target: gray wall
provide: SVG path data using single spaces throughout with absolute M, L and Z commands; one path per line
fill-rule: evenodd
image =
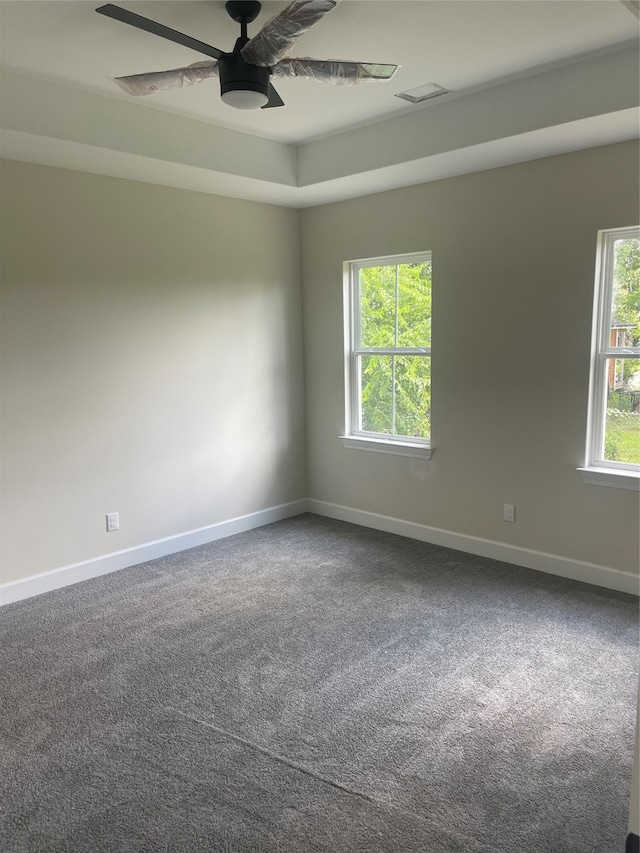
M 638 497 L 631 492 L 584 485 L 574 468 L 583 462 L 596 230 L 636 223 L 638 218 L 638 147 L 632 142 L 398 190 L 304 212 L 5 160 L 2 172 L 2 558 L 0 580 L 4 583 L 309 496 L 319 500 L 633 572 L 638 571 Z M 434 251 L 434 457 L 428 462 L 343 449 L 338 437 L 343 428 L 342 264 L 344 260 L 428 249 Z M 300 242 L 301 221 L 306 379 L 303 375 Z M 107 535 L 103 515 L 118 510 L 122 530 Z M 516 525 L 501 520 L 504 501 L 517 505 Z M 308 484 L 305 475 L 305 389 Z
M 638 572 L 639 498 L 633 492 L 584 484 L 576 470 L 584 458 L 596 234 L 599 229 L 638 224 L 638 145 L 623 143 L 398 190 L 303 211 L 302 219 L 309 496 L 318 500 L 631 572 Z M 424 250 L 433 250 L 434 296 L 432 417 L 434 453 L 431 462 L 345 449 L 338 438 L 344 427 L 343 308 L 343 261 Z M 516 504 L 516 524 L 501 521 L 504 502 Z
M 187 531 L 306 496 L 305 470 L 299 233 L 299 214 L 295 210 L 4 160 L 2 172 L 2 583 Z M 105 512 L 119 511 L 121 530 L 105 533 Z

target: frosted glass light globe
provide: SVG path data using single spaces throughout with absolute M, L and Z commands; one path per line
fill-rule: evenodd
M 223 93 L 221 97 L 224 103 L 238 109 L 247 110 L 260 108 L 267 104 L 268 98 L 264 93 L 248 89 L 241 90 L 233 90 Z

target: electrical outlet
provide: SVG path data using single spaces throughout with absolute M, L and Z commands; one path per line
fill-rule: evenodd
M 503 518 L 505 522 L 515 522 L 515 505 L 504 503 L 504 513 Z
M 113 512 L 106 515 L 107 528 L 107 532 L 111 532 L 119 530 L 119 518 L 117 512 Z

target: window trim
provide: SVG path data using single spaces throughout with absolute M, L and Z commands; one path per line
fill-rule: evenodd
M 595 279 L 595 290 L 591 342 L 591 353 L 585 465 L 578 468 L 584 483 L 635 490 L 640 490 L 640 465 L 602 459 L 606 421 L 607 383 L 608 372 L 607 363 L 608 359 L 640 358 L 640 347 L 611 347 L 610 334 L 612 315 L 614 245 L 616 240 L 628 238 L 640 238 L 640 226 L 623 227 L 598 231 Z
M 344 361 L 345 369 L 345 425 L 344 432 L 339 437 L 346 448 L 371 451 L 420 458 L 430 459 L 433 451 L 431 439 L 394 435 L 385 435 L 355 428 L 359 421 L 359 395 L 357 391 L 360 385 L 359 356 L 370 354 L 411 355 L 431 358 L 431 347 L 396 347 L 374 348 L 360 346 L 360 314 L 361 308 L 358 289 L 358 274 L 361 269 L 379 266 L 400 265 L 404 263 L 432 262 L 432 251 L 419 252 L 348 261 L 343 264 Z

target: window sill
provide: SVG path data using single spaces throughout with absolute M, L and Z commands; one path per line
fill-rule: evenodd
M 592 485 L 597 485 L 630 490 L 635 491 L 640 491 L 640 472 L 635 471 L 598 467 L 585 467 L 577 469 L 581 475 L 584 483 Z
M 376 439 L 358 436 L 347 436 L 343 435 L 339 437 L 345 447 L 351 449 L 370 451 L 415 458 L 430 459 L 432 455 L 433 449 L 427 445 L 396 441 L 384 439 Z

